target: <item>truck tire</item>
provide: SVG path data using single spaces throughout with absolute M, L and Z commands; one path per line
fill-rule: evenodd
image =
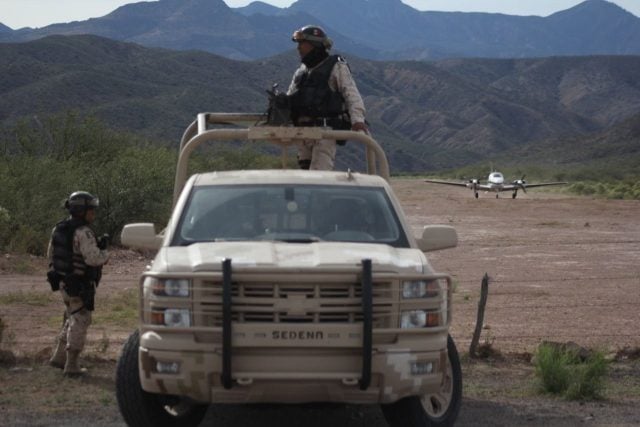
M 140 339 L 139 332 L 135 331 L 129 337 L 124 346 L 117 364 L 116 377 L 116 392 L 119 409 L 125 421 L 129 427 L 194 427 L 199 425 L 208 409 L 208 405 L 196 404 L 188 400 L 177 397 L 158 395 L 146 392 L 142 389 L 139 376 L 138 352 Z
M 453 338 L 449 335 L 447 339 L 448 362 L 445 381 L 438 393 L 432 395 L 407 397 L 391 404 L 382 404 L 382 411 L 387 421 L 391 427 L 448 427 L 453 426 L 460 409 L 462 398 L 462 375 L 459 357 Z

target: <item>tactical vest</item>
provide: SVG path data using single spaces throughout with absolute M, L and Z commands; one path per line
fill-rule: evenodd
M 295 89 L 290 96 L 292 115 L 295 124 L 300 117 L 308 117 L 313 119 L 326 118 L 334 118 L 348 113 L 344 105 L 344 98 L 340 92 L 331 90 L 329 86 L 329 79 L 332 71 L 335 65 L 338 61 L 345 61 L 338 55 L 332 55 L 312 70 L 308 70 L 297 72 L 294 78 L 294 82 Z
M 79 276 L 85 276 L 87 271 L 87 266 L 81 254 L 74 253 L 73 248 L 73 240 L 76 229 L 87 224 L 85 221 L 73 218 L 70 218 L 57 223 L 52 236 L 52 253 L 53 251 L 52 261 L 54 270 L 60 275 L 65 276 L 72 274 Z

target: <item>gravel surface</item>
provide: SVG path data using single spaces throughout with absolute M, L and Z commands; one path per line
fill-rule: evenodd
M 475 199 L 469 190 L 426 183 L 411 179 L 394 179 L 392 184 L 416 233 L 426 224 L 450 224 L 458 230 L 459 247 L 428 255 L 436 270 L 455 276 L 453 336 L 461 353 L 466 353 L 474 330 L 481 279 L 486 272 L 491 279 L 481 342 L 490 343 L 496 357 L 475 362 L 463 357 L 464 400 L 457 426 L 640 426 L 640 362 L 637 357 L 640 336 L 640 202 L 579 198 L 557 193 L 530 191 L 514 200 L 507 194 L 498 199 L 492 194 Z M 116 356 L 128 330 L 92 325 L 90 340 L 96 346 L 107 334 L 111 346 L 86 362 L 92 371 L 91 378 L 76 381 L 61 378 L 59 371 L 43 365 L 57 327 L 54 320 L 60 313 L 59 301 L 52 299 L 49 305 L 0 304 L 0 316 L 6 325 L 3 337 L 13 336 L 12 351 L 18 355 L 18 366 L 0 362 L 0 426 L 123 426 L 115 401 L 113 379 Z M 595 402 L 570 402 L 534 393 L 530 355 L 543 340 L 575 342 L 584 347 L 602 349 L 611 355 L 623 351 L 636 356 L 614 363 L 606 400 Z M 356 426 L 379 427 L 387 426 L 378 407 L 324 405 L 211 407 L 202 426 Z M 1 254 L 0 259 L 0 296 L 16 291 L 45 292 L 44 276 L 45 260 Z M 150 259 L 130 251 L 117 251 L 107 267 L 97 300 L 98 312 L 104 298 L 133 290 L 138 276 Z M 17 264 L 30 266 L 26 274 L 17 274 Z

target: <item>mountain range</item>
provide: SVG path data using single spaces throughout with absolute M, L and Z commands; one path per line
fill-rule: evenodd
M 93 34 L 121 41 L 133 42 L 146 46 L 182 50 L 203 50 L 233 59 L 248 60 L 270 57 L 291 49 L 290 35 L 294 29 L 312 23 L 323 26 L 333 39 L 338 51 L 367 59 L 390 60 L 427 60 L 469 57 L 500 58 L 518 58 L 552 56 L 603 55 L 640 55 L 640 18 L 605 0 L 588 0 L 572 8 L 544 17 L 481 13 L 421 12 L 397 0 L 299 0 L 286 8 L 278 8 L 258 1 L 241 8 L 230 8 L 221 0 L 158 0 L 124 5 L 105 16 L 84 21 L 50 25 L 38 29 L 25 28 L 14 30 L 0 24 L 0 42 L 16 42 L 32 40 L 55 34 L 64 35 Z
M 348 56 L 349 63 L 368 110 L 367 116 L 374 134 L 388 152 L 393 171 L 420 171 L 450 168 L 503 155 L 515 154 L 533 160 L 549 160 L 546 153 L 554 152 L 553 162 L 566 163 L 584 161 L 577 153 L 624 158 L 638 156 L 640 111 L 640 56 L 586 56 L 513 59 L 448 59 L 430 62 L 410 61 L 376 61 Z M 251 61 L 239 61 L 200 51 L 181 51 L 146 47 L 95 36 L 51 36 L 25 43 L 0 43 L 0 123 L 6 130 L 22 119 L 35 126 L 34 117 L 72 110 L 95 115 L 112 127 L 146 135 L 160 143 L 177 145 L 185 126 L 202 111 L 264 112 L 267 104 L 265 90 L 275 82 L 286 88 L 300 60 L 293 50 L 269 58 Z M 340 156 L 355 155 L 348 143 Z

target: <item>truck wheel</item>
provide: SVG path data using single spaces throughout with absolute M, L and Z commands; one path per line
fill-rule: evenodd
M 437 393 L 421 396 L 410 396 L 391 404 L 382 405 L 382 411 L 387 421 L 391 427 L 446 427 L 453 426 L 460 409 L 462 397 L 462 376 L 459 356 L 453 339 L 449 335 L 447 340 L 448 360 L 444 382 Z
M 127 425 L 131 427 L 194 427 L 200 424 L 206 413 L 209 405 L 195 404 L 188 400 L 177 397 L 160 395 L 146 392 L 141 388 L 138 365 L 139 332 L 135 331 L 129 337 L 124 346 L 117 364 L 116 377 L 116 392 L 119 409 Z

